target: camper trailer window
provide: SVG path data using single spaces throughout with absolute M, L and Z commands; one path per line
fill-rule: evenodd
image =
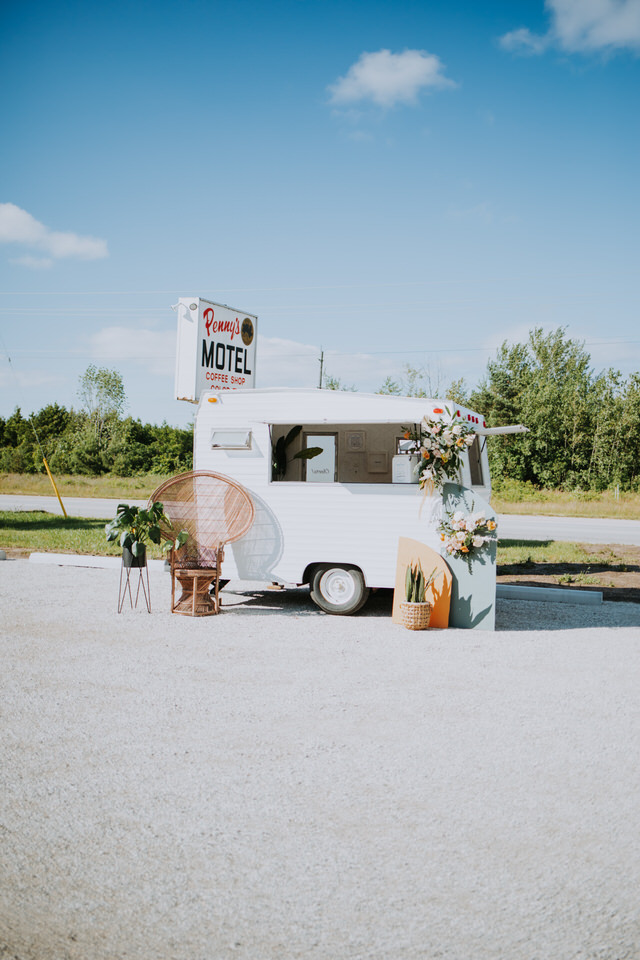
M 483 475 L 481 459 L 481 452 L 479 440 L 479 436 L 475 435 L 472 445 L 468 449 L 469 462 L 471 481 L 471 486 L 483 486 Z
M 211 445 L 212 449 L 242 450 L 251 448 L 252 433 L 251 430 L 241 429 L 216 429 L 211 432 Z
M 406 454 L 416 452 L 418 451 L 419 447 L 418 443 L 414 440 L 401 437 L 396 437 L 396 454 Z

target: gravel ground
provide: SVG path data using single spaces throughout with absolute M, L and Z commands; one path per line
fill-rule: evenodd
M 496 633 L 452 630 L 412 633 L 390 622 L 391 594 L 380 591 L 358 618 L 325 617 L 303 592 L 224 591 L 225 611 L 217 618 L 191 619 L 168 614 L 169 577 L 152 573 L 152 616 L 140 609 L 117 615 L 118 571 L 41 566 L 18 560 L 0 563 L 2 669 L 0 761 L 0 957 L 10 960 L 408 960 L 637 960 L 640 956 L 640 712 L 638 700 L 640 606 L 608 602 L 598 608 L 501 600 Z

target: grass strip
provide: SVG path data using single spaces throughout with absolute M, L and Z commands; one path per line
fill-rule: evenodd
M 50 552 L 107 556 L 121 556 L 121 549 L 117 543 L 113 544 L 106 541 L 104 529 L 107 519 L 65 517 L 41 511 L 0 511 L 0 547 L 6 551 L 35 552 Z M 162 555 L 159 547 L 149 543 L 147 553 L 150 558 L 160 558 Z

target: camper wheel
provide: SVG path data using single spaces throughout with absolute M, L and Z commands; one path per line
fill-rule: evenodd
M 366 586 L 361 570 L 355 567 L 334 565 L 327 565 L 316 568 L 311 584 L 311 598 L 321 609 L 330 614 L 347 615 L 357 612 L 364 604 L 368 598 L 370 591 Z

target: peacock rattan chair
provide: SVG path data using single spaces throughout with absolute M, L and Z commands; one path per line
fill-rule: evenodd
M 207 471 L 192 471 L 172 478 L 160 485 L 151 496 L 149 502 L 162 502 L 165 513 L 171 522 L 174 536 L 181 530 L 187 531 L 188 539 L 180 549 L 171 551 L 171 612 L 194 616 L 217 614 L 220 610 L 219 591 L 220 574 L 225 544 L 238 540 L 248 531 L 254 520 L 254 505 L 248 492 L 231 478 Z M 176 600 L 176 579 L 181 589 L 181 596 Z

